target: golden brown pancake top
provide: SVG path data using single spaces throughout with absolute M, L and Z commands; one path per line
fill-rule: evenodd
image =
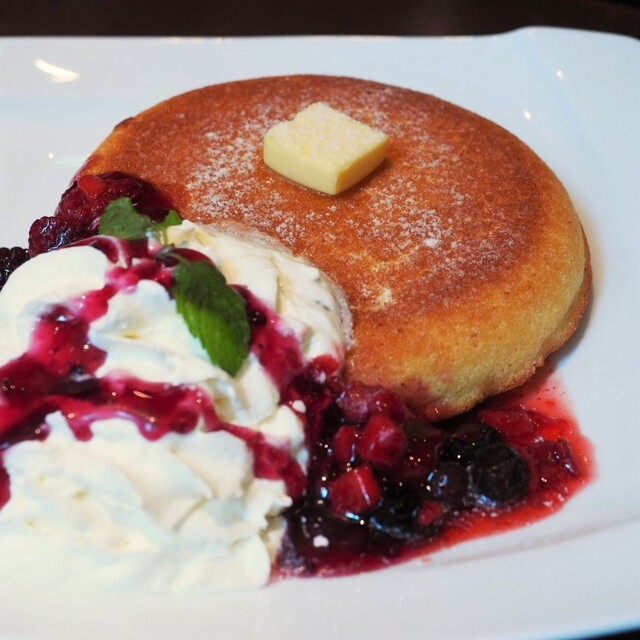
M 355 79 L 318 76 L 288 76 L 216 85 L 178 96 L 120 124 L 86 164 L 82 173 L 122 170 L 151 181 L 170 198 L 182 215 L 194 221 L 245 224 L 279 238 L 291 252 L 308 257 L 341 285 L 353 310 L 355 342 L 347 368 L 354 376 L 393 386 L 430 415 L 452 413 L 527 376 L 541 359 L 572 331 L 585 305 L 585 248 L 579 222 L 563 187 L 551 171 L 527 146 L 496 124 L 435 97 L 405 89 Z M 290 182 L 264 165 L 261 156 L 263 135 L 276 122 L 290 118 L 317 100 L 385 132 L 390 138 L 388 157 L 381 167 L 362 182 L 338 196 L 327 196 Z M 511 367 L 498 366 L 496 375 L 485 373 L 480 358 L 494 358 L 496 342 L 513 351 L 510 332 L 521 332 L 529 353 Z M 456 398 L 444 387 L 471 369 L 479 381 Z M 541 305 L 549 305 L 551 317 L 537 318 Z M 464 349 L 475 352 L 476 362 L 457 352 Z M 532 322 L 535 329 L 522 330 Z

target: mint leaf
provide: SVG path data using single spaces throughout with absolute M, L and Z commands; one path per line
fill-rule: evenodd
M 234 376 L 240 368 L 249 351 L 250 331 L 245 302 L 241 295 L 228 286 L 223 275 L 213 264 L 206 260 L 190 261 L 182 259 L 174 270 L 174 283 L 172 287 L 172 293 L 176 301 L 178 311 L 183 317 L 192 335 L 199 339 L 213 363 Z
M 152 221 L 148 216 L 138 213 L 135 208 L 130 198 L 120 198 L 110 202 L 106 208 L 100 219 L 99 230 L 99 234 L 114 236 L 128 240 L 140 238 L 144 238 L 151 227 Z
M 249 351 L 250 327 L 247 319 L 245 300 L 228 285 L 223 275 L 213 264 L 206 260 L 191 261 L 170 250 L 169 254 L 178 259 L 178 264 L 174 269 L 174 281 L 171 292 L 177 302 L 177 310 L 183 317 L 190 331 L 202 344 L 213 363 L 232 375 L 237 373 Z M 119 198 L 109 203 L 100 219 L 99 233 L 129 240 L 141 239 L 153 235 L 159 236 L 163 244 L 167 244 L 166 231 L 168 227 L 181 224 L 183 220 L 176 211 L 170 210 L 163 221 L 156 223 L 149 217 L 137 211 L 130 198 Z
M 126 197 L 111 201 L 106 208 L 100 219 L 99 234 L 114 236 L 127 240 L 132 240 L 146 237 L 151 234 L 160 234 L 163 238 L 169 226 L 180 224 L 183 220 L 175 210 L 170 210 L 164 220 L 156 223 L 149 217 L 137 211 L 134 206 L 131 199 Z
M 173 210 L 169 210 L 166 216 L 163 221 L 155 223 L 156 222 L 152 222 L 153 229 L 156 231 L 165 231 L 168 227 L 181 224 L 183 220 L 177 211 Z

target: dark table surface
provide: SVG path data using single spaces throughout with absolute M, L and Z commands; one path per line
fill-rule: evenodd
M 219 36 L 339 34 L 409 35 L 467 35 L 497 33 L 524 26 L 559 26 L 610 32 L 640 37 L 640 0 L 321 0 L 234 0 L 230 2 L 211 0 L 184 0 L 180 2 L 151 0 L 1 0 L 0 5 L 0 35 L 162 35 Z
M 180 3 L 143 0 L 0 0 L 0 36 L 231 36 L 355 34 L 374 35 L 474 35 L 498 33 L 526 26 L 552 26 L 610 32 L 640 38 L 640 0 L 322 0 L 236 0 L 224 3 L 213 0 L 184 0 Z M 640 629 L 606 637 L 612 640 L 640 638 Z

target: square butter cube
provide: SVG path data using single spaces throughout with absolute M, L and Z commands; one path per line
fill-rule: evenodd
M 318 101 L 301 111 L 292 120 L 276 124 L 265 134 L 263 150 L 264 161 L 270 168 L 293 181 L 310 188 L 332 195 L 342 192 L 360 181 L 375 169 L 385 158 L 389 140 L 383 132 L 376 130 Z

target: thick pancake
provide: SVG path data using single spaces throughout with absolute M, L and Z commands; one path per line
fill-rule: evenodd
M 293 76 L 256 79 L 207 87 L 168 100 L 119 125 L 80 171 L 84 174 L 118 170 L 135 174 L 154 183 L 187 219 L 221 224 L 241 223 L 278 237 L 292 252 L 309 258 L 339 283 L 346 294 L 353 313 L 354 341 L 346 364 L 349 377 L 396 389 L 414 408 L 435 419 L 467 409 L 485 397 L 522 383 L 575 329 L 587 303 L 590 285 L 588 254 L 581 226 L 567 193 L 552 171 L 522 142 L 492 122 L 430 95 L 362 80 L 321 76 Z M 368 178 L 339 196 L 326 196 L 295 184 L 269 170 L 260 159 L 263 135 L 276 121 L 292 118 L 299 110 L 319 100 L 385 132 L 391 138 L 387 161 Z

